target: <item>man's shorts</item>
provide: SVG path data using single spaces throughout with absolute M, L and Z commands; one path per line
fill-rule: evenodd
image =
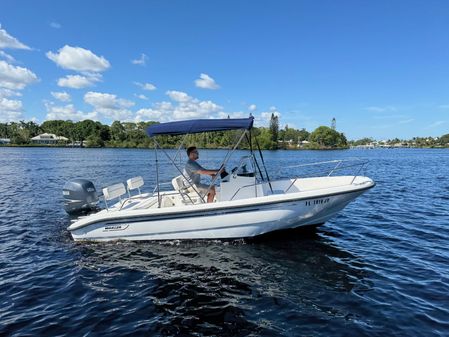
M 195 190 L 203 197 L 204 197 L 209 190 L 210 193 L 209 186 L 210 185 L 200 184 L 202 183 L 198 184 L 194 185 L 195 188 L 195 189 L 193 189 L 193 187 L 189 187 L 188 190 L 188 191 L 192 193 L 196 193 Z

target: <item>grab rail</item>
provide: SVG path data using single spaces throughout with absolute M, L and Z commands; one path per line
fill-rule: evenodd
M 352 159 L 348 160 L 336 160 L 319 162 L 289 166 L 283 167 L 286 168 L 298 167 L 313 166 L 317 166 L 323 164 L 336 163 L 335 167 L 329 170 L 325 170 L 315 171 L 312 174 L 323 173 L 328 172 L 327 175 L 328 177 L 336 171 L 341 171 L 341 170 L 359 166 L 359 168 L 353 177 L 349 185 L 351 185 L 354 181 L 363 168 L 368 164 L 367 160 Z M 287 188 L 282 193 L 287 193 L 296 182 L 298 179 L 303 178 L 311 177 L 311 174 L 304 176 L 300 177 L 295 177 Z M 234 193 L 230 200 L 233 200 L 236 195 L 243 189 L 247 187 L 255 186 L 261 183 L 256 181 L 255 183 L 242 186 Z M 357 161 L 359 162 L 352 165 L 341 166 L 344 162 L 349 162 L 352 161 Z M 283 179 L 271 180 L 272 183 L 283 180 Z

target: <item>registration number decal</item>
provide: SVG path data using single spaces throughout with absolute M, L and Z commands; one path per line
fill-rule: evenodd
M 321 199 L 317 199 L 305 201 L 305 205 L 307 206 L 320 205 L 329 203 L 330 199 L 331 198 L 323 198 Z

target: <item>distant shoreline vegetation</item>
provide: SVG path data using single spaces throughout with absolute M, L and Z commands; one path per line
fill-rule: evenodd
M 0 123 L 0 145 L 5 146 L 35 147 L 42 146 L 64 147 L 119 148 L 153 148 L 154 144 L 152 139 L 147 136 L 145 131 L 148 126 L 157 123 L 153 121 L 136 123 L 115 121 L 109 126 L 96 121 L 88 120 L 77 122 L 62 120 L 48 120 L 39 125 L 33 121 L 23 122 Z M 350 147 L 370 148 L 375 147 L 449 147 L 449 134 L 436 138 L 429 137 L 425 138 L 416 137 L 411 140 L 402 140 L 396 139 L 380 142 L 367 138 L 355 141 L 347 141 L 345 135 L 337 131 L 333 121 L 333 127 L 321 126 L 310 132 L 304 129 L 298 129 L 286 127 L 280 130 L 278 116 L 272 114 L 269 127 L 256 127 L 252 129 L 252 134 L 257 137 L 257 142 L 253 144 L 256 149 L 258 143 L 261 149 L 269 150 L 286 149 L 321 150 L 338 149 L 346 149 Z M 233 144 L 238 136 L 239 131 L 223 131 L 188 135 L 184 146 L 194 145 L 198 147 L 214 149 L 227 148 Z M 175 148 L 181 142 L 182 136 L 158 136 L 157 141 L 163 148 Z M 248 142 L 242 142 L 241 148 L 249 148 Z

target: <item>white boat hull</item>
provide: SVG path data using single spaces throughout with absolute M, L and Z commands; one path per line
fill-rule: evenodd
M 279 199 L 274 197 L 258 198 L 256 202 L 244 204 L 235 202 L 228 202 L 198 205 L 179 208 L 174 212 L 160 210 L 149 212 L 125 212 L 116 216 L 100 217 L 88 224 L 68 227 L 75 241 L 146 240 L 217 239 L 225 239 L 253 237 L 274 231 L 305 226 L 322 224 L 341 210 L 350 202 L 375 185 L 370 179 L 367 184 L 338 192 L 331 193 L 323 191 L 312 196 L 306 194 L 296 193 Z

